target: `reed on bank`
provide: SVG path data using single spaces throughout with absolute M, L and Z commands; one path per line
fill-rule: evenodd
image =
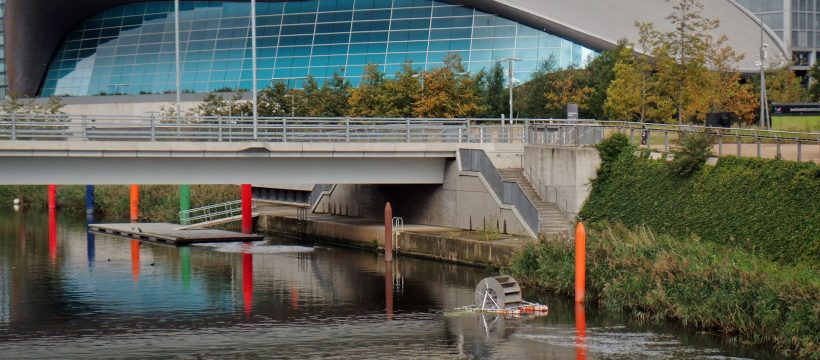
M 820 280 L 809 266 L 777 263 L 736 247 L 702 240 L 696 236 L 682 237 L 655 234 L 645 226 L 630 228 L 623 225 L 600 222 L 590 226 L 587 242 L 587 300 L 611 310 L 624 311 L 647 321 L 677 321 L 685 326 L 723 334 L 740 341 L 769 346 L 792 356 L 815 359 L 820 357 Z M 543 241 L 524 248 L 511 263 L 510 270 L 521 282 L 571 296 L 574 292 L 574 245 L 567 242 Z

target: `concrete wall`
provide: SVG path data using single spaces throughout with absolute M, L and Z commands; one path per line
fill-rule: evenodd
M 525 175 L 544 200 L 558 204 L 571 220 L 575 218 L 591 192 L 591 180 L 595 178 L 601 162 L 600 157 L 596 149 L 588 147 L 582 148 L 563 147 L 533 146 L 527 145 L 524 150 L 523 161 Z
M 395 216 L 402 217 L 406 223 L 430 225 L 470 230 L 495 229 L 502 233 L 522 235 L 531 235 L 511 206 L 502 204 L 486 185 L 478 174 L 473 172 L 461 172 L 456 160 L 447 160 L 443 185 L 337 185 L 332 194 L 323 198 L 316 207 L 316 212 L 367 218 L 383 218 L 384 204 L 390 200 Z

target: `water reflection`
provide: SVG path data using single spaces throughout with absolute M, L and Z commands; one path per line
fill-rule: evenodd
M 551 314 L 543 319 L 513 319 L 483 314 L 451 314 L 450 310 L 473 302 L 475 284 L 488 274 L 479 269 L 399 257 L 388 267 L 380 255 L 338 248 L 275 241 L 176 248 L 97 234 L 87 234 L 85 220 L 23 213 L 10 216 L 0 216 L 0 352 L 6 358 L 212 357 L 269 357 L 273 348 L 282 357 L 460 358 L 696 358 L 728 356 L 770 357 L 770 353 L 753 353 L 718 343 L 695 333 L 633 324 L 621 317 L 609 317 L 558 299 L 528 294 L 528 299 L 550 304 Z M 50 244 L 56 237 L 57 221 L 60 231 L 59 248 Z
M 56 266 L 57 258 L 57 225 L 56 208 L 49 208 L 48 213 L 48 241 L 49 257 L 52 266 Z
M 92 272 L 95 259 L 95 252 L 96 240 L 95 233 L 90 231 L 86 231 L 87 250 L 88 268 Z M 94 223 L 94 216 L 92 212 L 86 216 L 86 223 L 89 225 Z

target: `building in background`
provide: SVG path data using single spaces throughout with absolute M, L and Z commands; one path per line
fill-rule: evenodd
M 514 77 L 525 82 L 546 59 L 554 59 L 561 67 L 582 66 L 595 53 L 614 48 L 620 39 L 638 40 L 634 21 L 653 22 L 662 31 L 672 30 L 665 18 L 672 10 L 672 2 L 627 0 L 301 0 L 257 0 L 258 59 L 256 69 L 259 89 L 278 81 L 299 88 L 308 74 L 321 81 L 338 73 L 355 84 L 360 78 L 366 64 L 376 64 L 387 74 L 395 73 L 408 60 L 419 71 L 441 66 L 448 53 L 459 53 L 467 70 L 474 72 L 485 69 L 504 58 L 518 58 Z M 176 91 L 174 44 L 174 0 L 5 0 L 5 61 L 9 91 L 22 97 L 64 96 L 97 98 L 101 95 L 134 95 L 126 101 L 139 101 L 140 96 L 155 99 Z M 181 91 L 199 93 L 252 88 L 250 1 L 181 1 Z M 746 55 L 738 70 L 754 72 L 760 37 L 755 31 L 757 20 L 733 0 L 704 1 L 704 16 L 722 20 L 716 35 L 728 35 L 731 47 Z M 771 55 L 785 59 L 786 50 L 773 32 L 766 30 Z
M 786 45 L 791 53 L 792 67 L 799 75 L 804 75 L 809 68 L 820 59 L 820 0 L 736 0 L 742 5 L 762 20 Z

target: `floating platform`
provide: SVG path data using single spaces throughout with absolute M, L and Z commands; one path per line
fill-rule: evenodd
M 129 238 L 166 244 L 175 245 L 185 245 L 199 243 L 228 242 L 241 242 L 258 241 L 263 240 L 264 237 L 260 235 L 251 235 L 222 230 L 206 229 L 180 229 L 180 224 L 162 223 L 119 223 L 117 224 L 91 224 L 87 226 L 90 231 L 98 233 L 115 235 Z

